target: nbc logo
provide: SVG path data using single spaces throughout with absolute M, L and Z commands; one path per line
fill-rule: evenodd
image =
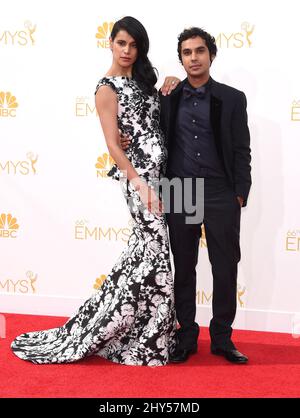
M 95 290 L 99 290 L 102 286 L 107 277 L 106 275 L 102 275 L 98 278 L 97 278 L 93 287 Z
M 2 92 L 4 91 L 0 92 L 0 117 L 16 117 L 16 109 L 18 106 L 16 99 L 15 95 L 14 97 L 10 92 Z
M 0 219 L 0 238 L 17 238 L 16 234 L 18 229 L 19 229 L 19 225 L 17 223 L 17 219 L 13 218 L 11 214 L 1 214 Z
M 296 101 L 295 99 L 292 104 L 291 113 L 291 120 L 294 121 L 300 121 L 300 100 Z
M 95 166 L 97 169 L 97 177 L 99 177 L 103 178 L 107 177 L 107 174 L 113 166 L 115 162 L 114 161 L 110 155 L 106 153 L 105 153 L 97 159 L 97 164 L 96 162 Z
M 109 48 L 109 39 L 114 23 L 115 22 L 104 22 L 103 25 L 98 27 L 98 30 L 95 36 L 97 39 L 97 47 L 100 48 Z

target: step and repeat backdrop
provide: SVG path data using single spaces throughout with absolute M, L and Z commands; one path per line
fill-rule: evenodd
M 237 299 L 238 303 L 237 328 L 290 332 L 295 338 L 300 336 L 300 206 L 299 190 L 300 170 L 300 127 L 299 26 L 296 1 L 251 3 L 243 0 L 202 2 L 191 0 L 187 3 L 180 1 L 149 2 L 131 1 L 51 1 L 17 0 L 10 2 L 0 0 L 0 312 L 5 312 L 69 316 L 79 304 L 100 287 L 127 242 L 132 227 L 129 213 L 118 183 L 106 176 L 113 162 L 108 154 L 94 103 L 94 87 L 110 66 L 109 34 L 114 21 L 131 14 L 145 25 L 151 41 L 150 59 L 159 72 L 158 88 L 168 74 L 184 78 L 184 73 L 177 56 L 177 36 L 185 27 L 200 26 L 215 36 L 219 54 L 211 67 L 212 78 L 244 91 L 247 96 L 251 136 L 253 184 L 247 207 L 242 210 L 241 244 L 242 254 L 239 270 Z M 197 301 L 199 323 L 207 325 L 211 316 L 212 278 L 203 228 L 198 268 Z

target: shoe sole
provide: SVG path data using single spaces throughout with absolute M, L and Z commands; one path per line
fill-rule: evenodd
M 218 351 L 219 350 L 211 350 L 211 354 L 224 357 L 226 360 L 233 364 L 247 364 L 248 362 L 248 358 L 247 360 L 235 361 L 229 360 L 223 353 Z
M 183 363 L 187 361 L 188 359 L 188 358 L 185 360 L 178 361 L 174 360 L 170 360 L 170 363 L 178 364 L 179 363 Z M 198 349 L 199 348 L 195 348 L 191 350 L 190 349 L 189 355 L 192 355 L 197 353 Z

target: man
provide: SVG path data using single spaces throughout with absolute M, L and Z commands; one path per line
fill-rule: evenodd
M 167 138 L 169 153 L 167 177 L 194 178 L 204 178 L 204 222 L 209 258 L 212 266 L 213 280 L 213 317 L 210 323 L 211 349 L 212 354 L 222 355 L 231 362 L 242 364 L 247 362 L 248 358 L 237 350 L 231 339 L 232 325 L 236 312 L 237 267 L 240 258 L 239 236 L 241 207 L 246 205 L 251 184 L 250 149 L 250 136 L 247 124 L 246 99 L 244 93 L 226 85 L 218 83 L 210 77 L 210 67 L 217 53 L 217 48 L 213 37 L 200 28 L 192 28 L 183 31 L 178 37 L 178 56 L 188 76 L 170 95 L 161 96 L 161 114 L 162 126 Z M 196 352 L 199 327 L 195 322 L 196 306 L 196 269 L 201 231 L 199 224 L 188 224 L 183 220 L 184 214 L 171 212 L 167 216 L 171 247 L 174 258 L 175 272 L 175 302 L 177 317 L 180 327 L 178 334 L 178 345 L 170 361 L 177 363 L 186 361 L 191 353 Z
M 204 178 L 204 222 L 209 258 L 212 266 L 213 280 L 213 317 L 210 323 L 211 349 L 213 354 L 224 356 L 228 361 L 239 364 L 245 364 L 249 359 L 237 350 L 231 339 L 232 327 L 236 312 L 237 268 L 240 257 L 239 237 L 241 207 L 246 205 L 251 184 L 250 149 L 250 137 L 247 123 L 246 100 L 244 93 L 226 85 L 214 81 L 210 76 L 210 67 L 217 53 L 217 49 L 214 38 L 202 29 L 194 27 L 185 30 L 178 36 L 178 52 L 179 58 L 187 74 L 187 78 L 182 82 L 168 95 L 161 95 L 161 125 L 166 137 L 169 152 L 167 177 L 171 180 L 175 178 L 190 179 Z M 201 224 L 186 223 L 186 212 L 176 213 L 171 203 L 171 211 L 167 215 L 171 248 L 174 257 L 175 275 L 175 305 L 177 317 L 180 327 L 177 334 L 177 347 L 170 360 L 175 363 L 185 362 L 197 349 L 199 326 L 195 321 L 196 307 L 196 269 L 201 231 Z M 194 186 L 192 198 L 197 199 Z M 164 86 L 167 91 L 169 86 Z

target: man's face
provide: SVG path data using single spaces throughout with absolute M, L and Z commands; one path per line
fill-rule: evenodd
M 187 74 L 191 77 L 196 77 L 196 78 L 209 76 L 209 71 L 211 63 L 210 55 L 205 40 L 199 36 L 188 39 L 182 42 L 181 47 L 181 55 L 182 63 L 185 69 Z M 215 58 L 212 56 L 212 60 Z

